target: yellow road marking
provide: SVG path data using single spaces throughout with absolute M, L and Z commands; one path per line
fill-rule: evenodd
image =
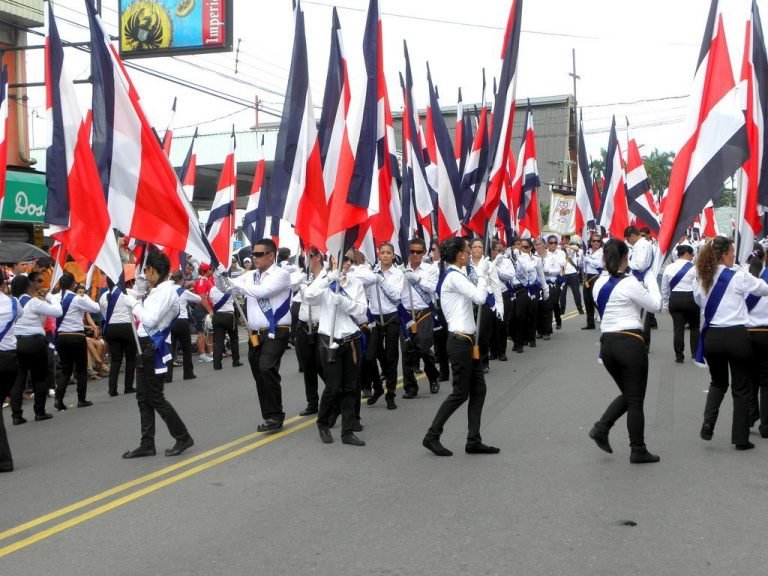
M 567 313 L 560 318 L 563 320 L 569 320 L 579 316 L 579 315 L 578 311 L 574 311 Z

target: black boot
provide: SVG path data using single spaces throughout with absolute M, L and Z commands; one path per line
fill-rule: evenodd
M 610 445 L 608 438 L 609 429 L 599 422 L 597 422 L 589 432 L 589 437 L 594 440 L 598 447 L 602 450 L 608 453 L 613 453 L 612 447 Z
M 648 451 L 645 445 L 637 447 L 631 447 L 630 463 L 635 463 L 639 464 L 646 463 L 656 463 L 660 461 L 660 457 L 649 452 Z

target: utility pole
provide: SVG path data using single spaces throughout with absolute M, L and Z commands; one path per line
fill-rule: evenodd
M 573 93 L 574 109 L 575 131 L 576 138 L 575 141 L 576 162 L 575 163 L 577 172 L 578 170 L 579 144 L 579 120 L 577 112 L 577 82 L 580 78 L 576 72 L 576 64 L 575 49 L 572 49 L 572 72 L 568 74 L 573 78 Z M 567 173 L 571 176 L 570 169 Z M 579 178 L 577 174 L 575 178 Z M 571 181 L 575 183 L 575 180 Z

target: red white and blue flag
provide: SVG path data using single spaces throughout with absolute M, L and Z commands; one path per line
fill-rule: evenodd
M 629 224 L 627 200 L 623 174 L 624 172 L 621 151 L 617 136 L 615 116 L 612 121 L 605 164 L 605 181 L 601 201 L 600 214 L 598 220 L 599 225 L 606 229 L 612 237 L 623 239 L 625 230 Z
M 8 118 L 8 75 L 7 66 L 3 65 L 0 77 L 0 158 L 3 162 L 0 162 L 0 217 L 1 219 L 4 198 L 6 189 L 6 181 L 7 163 L 5 160 L 7 156 Z
M 171 112 L 170 118 L 168 122 L 167 127 L 164 133 L 161 144 L 166 156 L 170 157 L 174 129 L 173 124 L 176 111 L 177 98 L 174 96 Z
M 198 132 L 196 128 L 191 140 L 185 159 L 178 172 L 178 177 L 182 184 L 183 189 L 187 199 L 191 202 L 194 196 L 194 191 L 196 179 L 196 156 L 194 148 Z
M 592 178 L 587 157 L 585 143 L 583 133 L 583 125 L 580 118 L 577 177 L 575 202 L 576 206 L 576 231 L 584 238 L 588 237 L 589 231 L 595 229 L 597 214 L 598 213 L 594 195 Z
M 107 197 L 112 226 L 127 236 L 161 246 L 168 251 L 177 253 L 186 252 L 201 262 L 209 263 L 214 258 L 194 210 L 189 202 L 177 175 L 164 152 L 142 109 L 137 92 L 130 79 L 114 46 L 91 2 L 86 1 L 91 35 L 91 58 L 93 82 L 93 149 L 103 189 Z
M 242 230 L 248 241 L 251 246 L 264 237 L 266 226 L 266 198 L 263 192 L 264 174 L 265 162 L 263 158 L 259 158 L 256 162 L 254 177 L 242 223 Z M 262 138 L 262 151 L 263 149 L 263 136 Z
M 627 122 L 627 134 L 628 142 L 626 170 L 626 195 L 629 212 L 634 215 L 638 227 L 648 227 L 653 237 L 657 236 L 660 226 L 658 215 L 658 209 L 651 190 L 650 181 L 645 170 L 638 146 Z
M 684 145 L 674 159 L 659 237 L 659 247 L 665 255 L 710 200 L 715 200 L 720 196 L 724 181 L 732 176 L 749 158 L 749 145 L 745 119 L 746 91 L 736 80 L 730 54 L 741 54 L 745 31 L 750 17 L 750 4 L 746 2 L 726 2 L 722 0 L 712 0 L 695 74 L 690 107 L 684 130 L 686 137 Z
M 101 191 L 99 175 L 90 145 L 90 122 L 83 119 L 73 83 L 64 66 L 64 52 L 54 16 L 52 4 L 48 3 L 47 30 L 45 49 L 46 104 L 51 132 L 51 144 L 47 150 L 46 175 L 48 191 L 46 222 L 50 224 L 53 238 L 65 245 L 70 254 L 86 268 L 95 263 L 113 282 L 118 282 L 123 269 L 105 198 Z
M 537 190 L 540 185 L 540 180 L 537 165 L 536 154 L 535 135 L 533 123 L 532 109 L 528 101 L 522 146 L 519 154 L 515 176 L 512 183 L 511 205 L 517 212 L 513 226 L 517 228 L 518 235 L 522 237 L 539 237 L 541 230 Z
M 462 195 L 464 210 L 463 225 L 470 231 L 483 237 L 486 233 L 486 218 L 484 210 L 487 182 L 486 178 L 489 158 L 488 123 L 487 105 L 485 99 L 485 77 L 483 74 L 483 96 L 477 129 L 475 133 L 471 152 L 468 157 L 462 179 Z
M 328 227 L 328 207 L 325 194 L 319 144 L 310 88 L 304 14 L 298 1 L 295 10 L 295 30 L 293 50 L 283 113 L 278 133 L 270 187 L 270 204 L 269 213 L 273 219 L 281 218 L 293 224 L 296 233 L 306 246 L 313 246 L 325 252 Z
M 206 226 L 206 235 L 220 266 L 228 267 L 232 256 L 232 237 L 234 233 L 236 184 L 236 161 L 235 157 L 236 143 L 233 125 L 230 150 L 226 157 L 220 176 L 216 192 Z
M 458 167 L 459 176 L 463 175 L 467 159 L 472 147 L 473 135 L 470 115 L 464 113 L 463 101 L 461 88 L 458 89 L 457 113 L 455 132 L 454 149 L 454 154 Z

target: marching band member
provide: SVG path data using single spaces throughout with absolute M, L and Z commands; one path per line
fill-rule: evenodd
M 695 267 L 693 263 L 693 248 L 689 245 L 682 245 L 677 246 L 677 259 L 665 268 L 662 278 L 662 284 L 661 288 L 663 303 L 662 310 L 669 310 L 673 323 L 673 346 L 677 363 L 684 363 L 684 336 L 686 323 L 690 328 L 690 354 L 694 356 L 698 345 L 700 329 L 700 310 L 694 299 L 693 291 L 696 274 Z
M 747 327 L 752 346 L 750 423 L 760 422 L 758 430 L 762 438 L 768 438 L 768 299 L 749 294 L 746 298 L 746 305 L 749 312 Z M 765 266 L 766 252 L 759 243 L 755 243 L 753 250 L 748 260 L 750 273 L 768 284 L 768 270 Z
M 589 246 L 587 251 L 583 257 L 583 271 L 584 277 L 583 290 L 584 304 L 586 312 L 586 324 L 581 330 L 595 330 L 595 303 L 593 293 L 594 282 L 599 278 L 603 271 L 603 243 L 600 234 L 592 233 L 589 239 Z
M 436 360 L 439 366 L 439 382 L 445 382 L 449 380 L 450 374 L 450 365 L 446 350 L 447 336 L 446 324 L 439 298 L 439 294 L 435 293 L 435 308 L 439 325 L 436 325 L 433 331 L 434 337 L 434 349 Z M 432 240 L 431 251 L 431 259 L 432 265 L 435 269 L 435 274 L 439 278 L 443 271 L 443 262 L 440 256 L 440 248 L 438 242 Z
M 196 379 L 192 358 L 192 351 L 189 309 L 190 304 L 199 305 L 202 301 L 202 297 L 189 290 L 183 290 L 180 295 L 179 315 L 173 322 L 171 330 L 171 350 L 173 354 L 180 344 L 182 351 L 182 360 L 183 380 Z M 171 273 L 171 280 L 179 287 L 184 287 L 185 283 L 184 273 L 180 270 Z M 174 363 L 172 359 L 168 364 L 168 371 L 165 378 L 165 383 L 173 382 Z M 126 393 L 136 391 L 126 389 Z
M 472 454 L 499 454 L 498 448 L 483 444 L 480 432 L 482 410 L 486 394 L 486 388 L 481 359 L 473 357 L 474 337 L 476 328 L 473 313 L 473 305 L 483 305 L 489 293 L 487 277 L 490 261 L 482 260 L 475 270 L 478 276 L 477 286 L 466 277 L 466 270 L 469 258 L 469 250 L 463 238 L 451 238 L 442 243 L 441 254 L 447 266 L 438 284 L 437 291 L 440 295 L 449 333 L 447 347 L 453 375 L 453 390 L 440 407 L 422 443 L 428 449 L 438 456 L 451 456 L 452 452 L 443 446 L 440 440 L 444 425 L 451 416 L 468 399 L 468 432 L 465 452 Z
M 626 274 L 628 266 L 628 248 L 625 243 L 617 239 L 611 239 L 605 245 L 603 252 L 606 272 L 595 282 L 594 289 L 596 304 L 601 317 L 600 356 L 603 364 L 618 386 L 621 394 L 613 400 L 588 434 L 603 451 L 613 453 L 607 436 L 615 423 L 626 412 L 631 451 L 630 463 L 657 463 L 661 459 L 647 450 L 644 437 L 644 415 L 643 406 L 647 384 L 648 366 L 648 355 L 642 335 L 641 309 L 656 311 L 661 308 L 661 298 L 655 277 L 648 276 L 645 286 L 634 276 Z
M 225 344 L 225 336 L 229 336 L 231 347 L 232 367 L 241 367 L 237 324 L 238 316 L 235 311 L 234 302 L 234 296 L 214 285 L 208 292 L 213 314 L 212 318 L 213 334 L 213 370 L 221 370 Z
M 518 298 L 521 302 L 519 308 L 516 300 L 515 317 L 520 340 L 515 342 L 516 346 L 526 344 L 531 347 L 536 347 L 536 327 L 537 309 L 542 298 L 546 301 L 549 297 L 549 288 L 544 277 L 542 262 L 533 252 L 533 239 L 524 237 L 521 241 L 521 253 L 518 259 L 518 272 L 521 276 L 522 284 L 525 288 L 525 295 L 522 299 L 518 292 Z
M 371 287 L 375 285 L 377 276 L 361 251 L 356 250 L 344 257 L 343 266 L 348 277 L 354 277 L 362 283 L 366 293 L 366 314 L 358 320 L 362 339 L 361 343 L 362 353 L 364 359 L 361 369 L 361 381 L 362 397 L 367 399 L 371 397 L 373 388 L 383 391 L 381 384 L 381 375 L 375 354 L 375 350 L 370 351 L 370 344 L 373 330 L 375 326 L 376 320 L 370 311 L 370 305 L 367 300 L 367 296 Z
M 558 249 L 558 241 L 556 236 L 551 235 L 547 237 L 547 250 L 543 257 L 543 267 L 546 283 L 549 288 L 549 298 L 543 303 L 544 311 L 544 319 L 542 328 L 543 340 L 549 340 L 552 333 L 553 314 L 557 329 L 562 328 L 562 322 L 560 308 L 560 296 L 562 284 L 564 282 L 563 271 L 565 267 L 565 256 L 563 252 Z
M 15 297 L 10 297 L 5 293 L 6 287 L 6 273 L 0 266 L 0 398 L 4 399 L 8 394 L 16 379 L 17 374 L 17 360 L 16 356 L 17 342 L 14 331 L 15 322 L 24 315 L 24 310 Z M 0 472 L 13 472 L 14 465 L 1 410 L 0 411 Z
M 643 284 L 649 275 L 656 277 L 655 270 L 656 254 L 652 242 L 634 226 L 630 226 L 625 229 L 624 235 L 626 242 L 630 245 L 629 266 L 632 274 Z M 649 349 L 651 341 L 651 324 L 655 322 L 655 317 L 647 312 L 644 316 L 643 334 L 646 347 Z
M 103 335 L 109 348 L 110 358 L 110 365 L 108 385 L 108 395 L 113 397 L 118 395 L 117 387 L 122 363 L 125 358 L 124 393 L 135 392 L 134 383 L 136 367 L 136 358 L 137 350 L 132 325 L 133 319 L 126 304 L 123 291 L 111 279 L 107 278 L 107 289 L 99 300 L 99 305 L 104 322 Z
M 579 314 L 584 314 L 579 287 L 578 273 L 581 262 L 581 246 L 579 241 L 571 239 L 570 235 L 565 234 L 562 238 L 562 250 L 565 257 L 565 263 L 563 273 L 564 283 L 561 290 L 560 299 L 560 313 L 565 315 L 566 307 L 566 299 L 569 286 L 576 306 Z
M 711 376 L 711 380 L 704 411 L 704 420 L 700 434 L 702 439 L 711 440 L 721 405 L 729 384 L 728 372 L 730 368 L 733 403 L 733 418 L 731 440 L 737 450 L 747 450 L 755 447 L 749 440 L 749 409 L 751 396 L 750 365 L 752 358 L 752 346 L 746 326 L 750 320 L 745 298 L 749 294 L 768 297 L 768 284 L 742 270 L 732 270 L 735 259 L 734 243 L 726 237 L 717 236 L 711 242 L 700 249 L 696 264 L 697 279 L 694 285 L 694 299 L 703 311 L 703 323 L 697 358 L 700 364 L 705 357 Z
M 473 238 L 470 243 L 471 256 L 468 262 L 468 270 L 467 275 L 472 282 L 476 284 L 478 275 L 475 269 L 484 262 L 489 263 L 487 275 L 488 285 L 491 289 L 493 308 L 486 302 L 480 305 L 480 322 L 481 328 L 479 336 L 479 346 L 484 372 L 489 373 L 489 359 L 490 343 L 494 318 L 494 310 L 498 310 L 503 304 L 503 299 L 500 290 L 500 281 L 494 265 L 484 254 L 484 241 L 479 238 Z M 503 318 L 503 309 L 501 314 Z
M 505 256 L 505 247 L 503 242 L 496 240 L 491 243 L 491 258 L 499 280 L 499 287 L 504 309 L 502 318 L 494 317 L 493 330 L 490 345 L 491 359 L 497 359 L 503 362 L 508 360 L 506 351 L 513 306 L 512 300 L 513 288 L 511 284 L 506 278 L 514 275 L 514 266 L 509 258 Z M 503 278 L 502 268 L 506 271 Z
M 318 413 L 320 399 L 319 395 L 318 380 L 320 373 L 320 361 L 317 350 L 317 339 L 319 316 L 319 309 L 317 305 L 310 305 L 305 299 L 305 291 L 311 280 L 319 277 L 324 272 L 324 261 L 322 253 L 311 246 L 307 255 L 309 259 L 308 266 L 311 277 L 301 271 L 291 274 L 292 286 L 296 286 L 293 281 L 298 278 L 298 287 L 294 302 L 299 301 L 299 306 L 297 314 L 298 318 L 295 335 L 295 343 L 297 356 L 302 358 L 302 373 L 305 389 L 306 407 L 298 414 L 305 416 Z

